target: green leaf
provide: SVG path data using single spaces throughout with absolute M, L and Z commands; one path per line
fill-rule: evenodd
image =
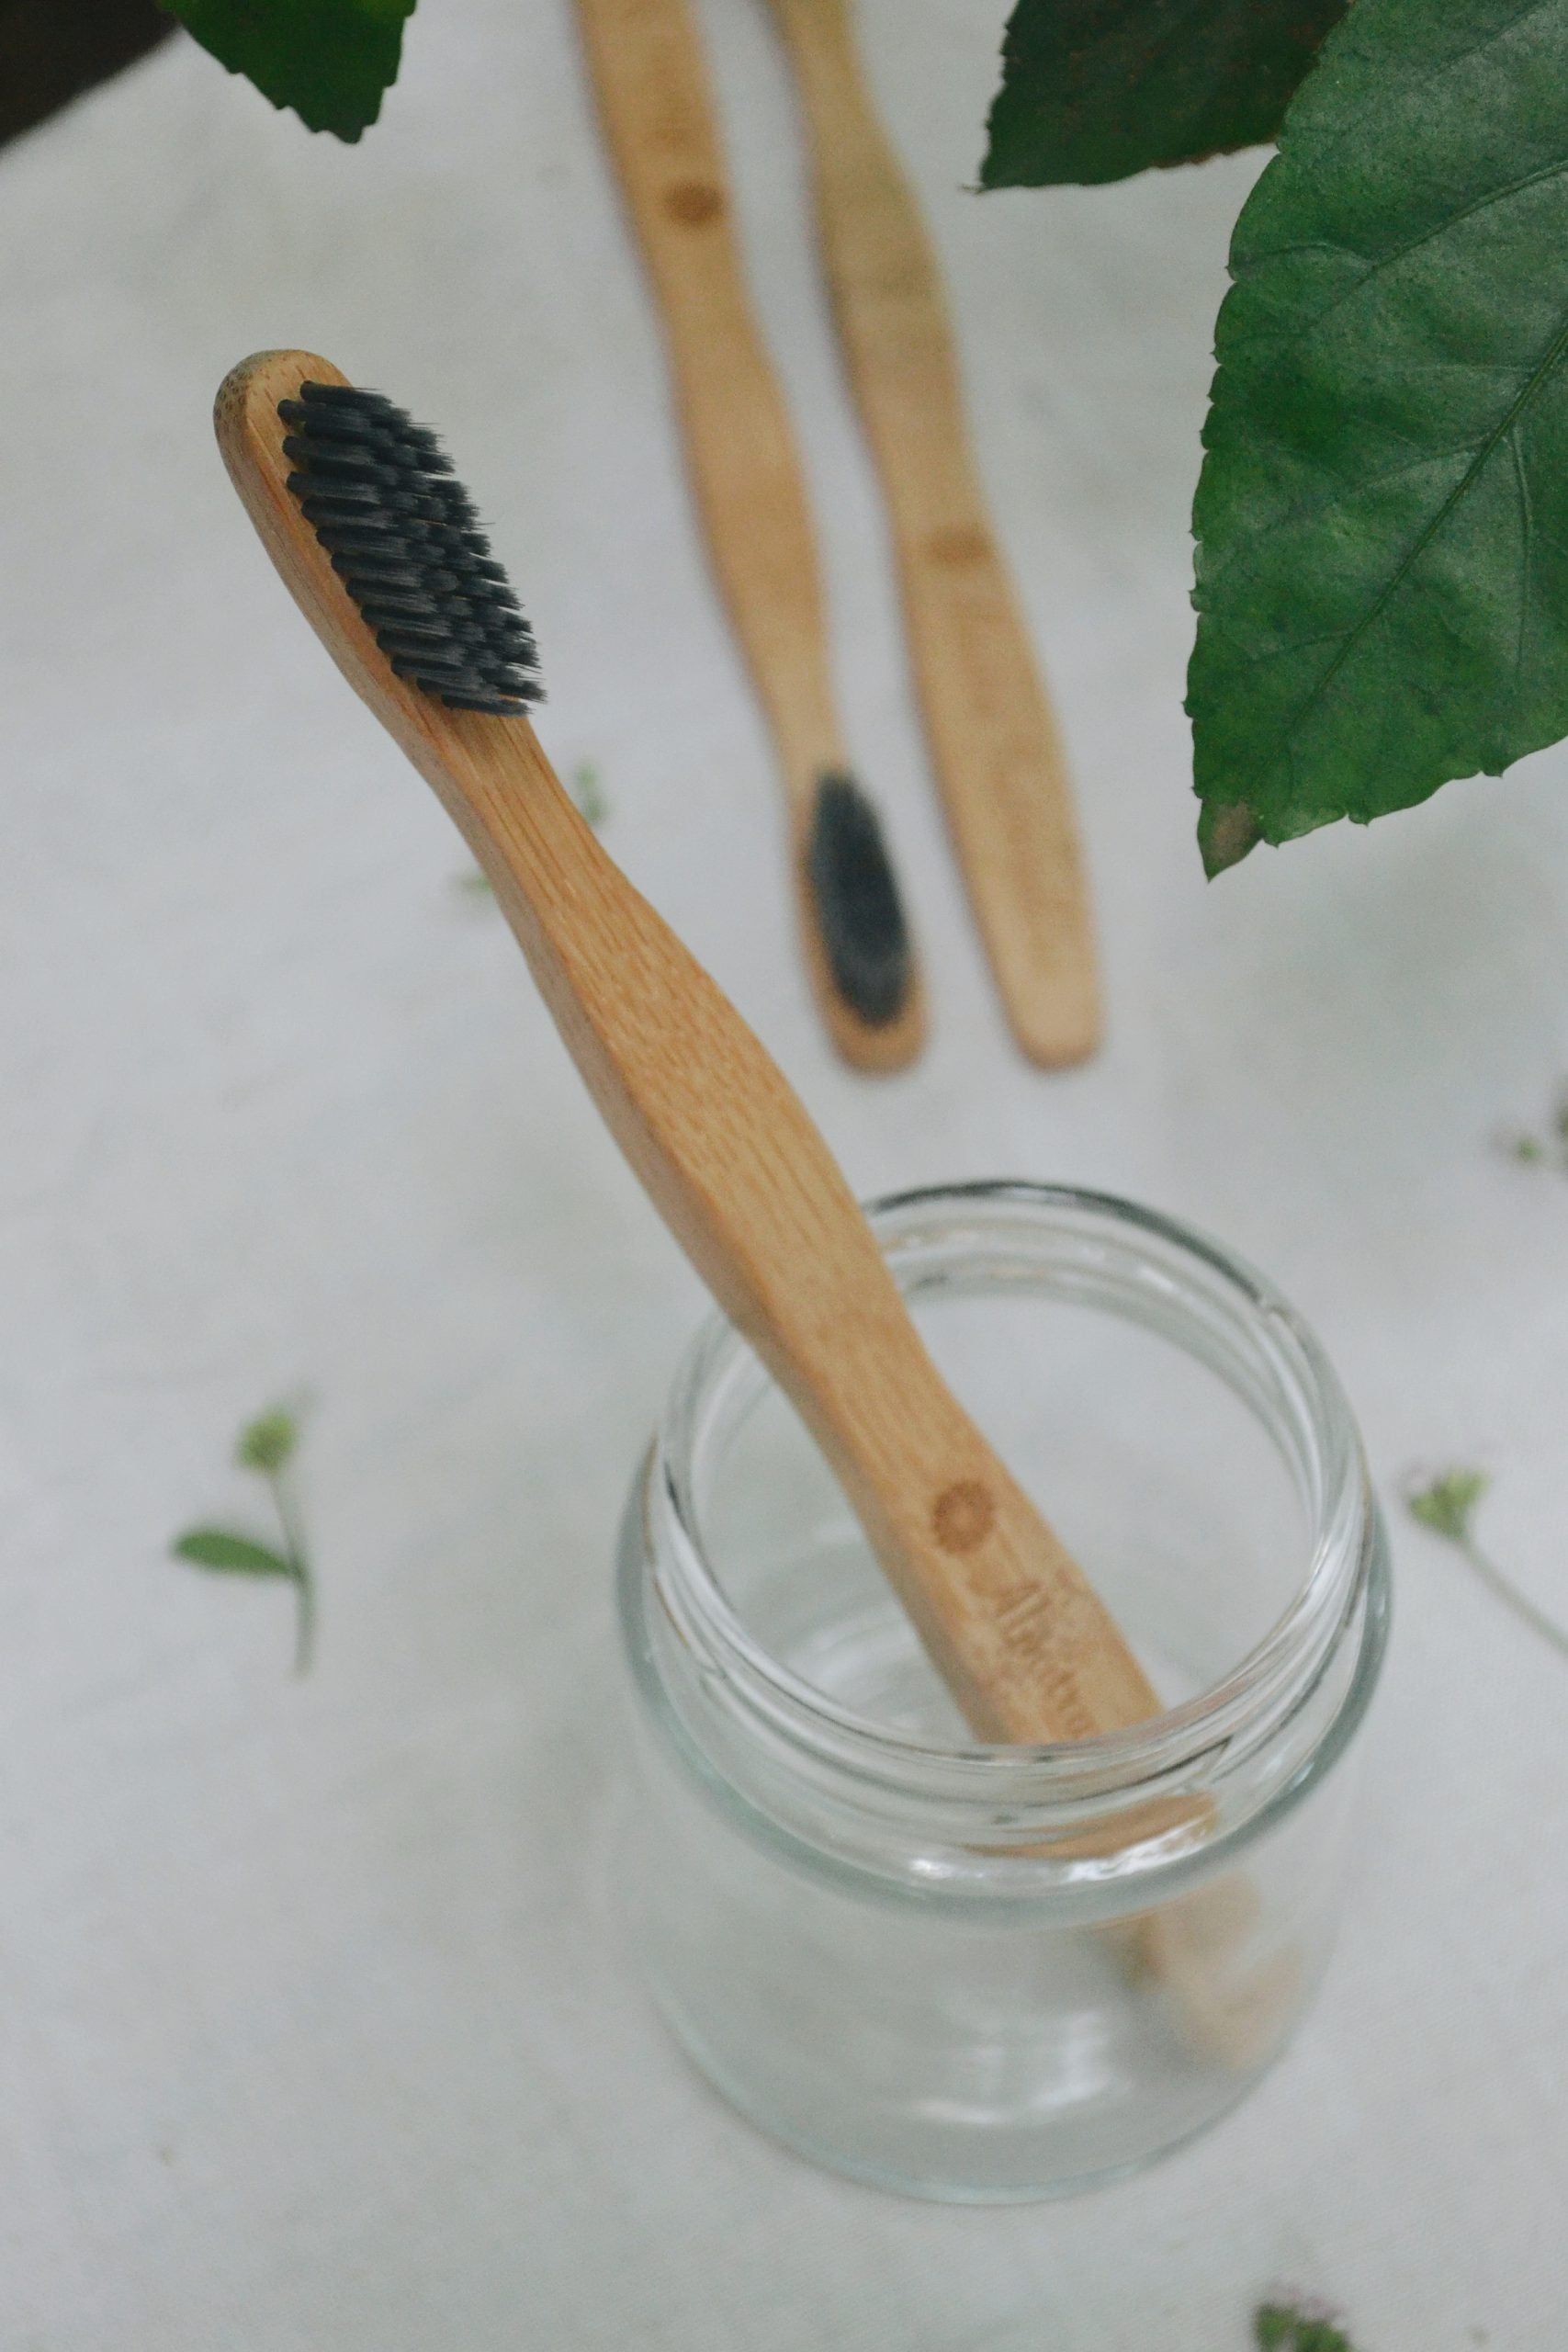
M 1285 2306 L 1269 2305 L 1260 2307 L 1254 2316 L 1254 2332 L 1258 2352 L 1354 2352 L 1347 2335 L 1335 2325 Z
M 172 1546 L 175 1556 L 216 1571 L 259 1577 L 295 1578 L 297 1571 L 288 1560 L 259 1543 L 218 1529 L 197 1528 L 180 1536 Z
M 1360 822 L 1423 800 L 1449 778 L 1503 768 L 1568 730 L 1568 8 L 1565 0 L 1356 0 L 1291 107 L 1280 146 L 1237 222 L 1196 509 L 1198 636 L 1190 677 L 1201 840 L 1211 874 L 1236 861 L 1259 839 L 1280 842 L 1346 816 Z
M 311 130 L 327 130 L 352 143 L 378 118 L 383 94 L 398 78 L 403 23 L 412 12 L 416 0 L 161 0 L 202 45 L 231 71 L 243 74 L 276 107 L 293 108 Z
M 291 1458 L 299 1442 L 299 1427 L 292 1414 L 281 1407 L 272 1408 L 243 1427 L 236 1442 L 235 1457 L 239 1465 L 265 1475 L 276 1475 Z
M 1003 43 L 1003 80 L 990 114 L 982 187 L 1105 182 L 1270 140 L 1276 135 L 1287 105 L 1326 31 L 1345 13 L 1346 0 L 1018 0 Z
M 1475 1510 L 1492 1483 L 1486 1475 L 1475 1469 L 1460 1467 L 1449 1470 L 1424 1486 L 1406 1493 L 1407 1509 L 1418 1522 L 1446 1539 L 1464 1545 L 1472 1540 L 1472 1523 Z

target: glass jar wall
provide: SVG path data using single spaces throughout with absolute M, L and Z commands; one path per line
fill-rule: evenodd
M 626 1516 L 620 1567 L 622 1617 L 640 1726 L 636 1815 L 623 1861 L 640 1955 L 667 2020 L 702 2070 L 755 2122 L 826 2164 L 884 2186 L 947 2199 L 1010 2199 L 1054 2194 L 1138 2165 L 1198 2131 L 1240 2097 L 1282 2047 L 1322 1976 L 1356 1827 L 1350 1745 L 1378 1674 L 1388 1612 L 1386 1552 L 1348 1405 L 1314 1339 L 1264 1281 L 1208 1240 L 1127 1203 L 1065 1188 L 998 1182 L 905 1195 L 871 1213 L 889 1261 L 943 1373 L 1084 1566 L 1155 1681 L 1168 1712 L 1132 1731 L 1054 1747 L 981 1747 L 969 1738 L 818 1454 L 750 1350 L 716 1319 L 683 1363 Z

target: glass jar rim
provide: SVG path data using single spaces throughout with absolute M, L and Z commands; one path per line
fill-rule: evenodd
M 750 1363 L 763 1394 L 768 1381 L 746 1340 L 718 1313 L 706 1319 L 680 1360 L 653 1446 L 644 1493 L 649 1561 L 660 1605 L 710 1688 L 716 1687 L 771 1740 L 906 1798 L 919 1789 L 943 1804 L 1023 1807 L 1044 1815 L 1119 1804 L 1153 1788 L 1192 1787 L 1272 1736 L 1319 1681 L 1337 1640 L 1366 1592 L 1377 1546 L 1376 1520 L 1359 1435 L 1345 1392 L 1314 1332 L 1274 1285 L 1244 1259 L 1186 1223 L 1112 1193 L 1063 1183 L 996 1178 L 916 1188 L 873 1200 L 865 1211 L 897 1275 L 900 1250 L 911 1254 L 934 1216 L 1021 1235 L 1027 1212 L 1054 1214 L 1115 1236 L 1124 1254 L 1142 1249 L 1155 1284 L 1160 1253 L 1193 1270 L 1267 1357 L 1298 1412 L 1298 1481 L 1310 1480 L 1305 1573 L 1283 1612 L 1236 1666 L 1212 1688 L 1142 1724 L 1087 1738 L 1022 1747 L 922 1739 L 848 1710 L 772 1656 L 750 1632 L 728 1599 L 705 1546 L 696 1484 L 704 1402 Z M 1285 1432 L 1232 1377 L 1228 1383 L 1278 1442 Z M 1201 1360 L 1208 1352 L 1167 1328 L 1167 1334 Z

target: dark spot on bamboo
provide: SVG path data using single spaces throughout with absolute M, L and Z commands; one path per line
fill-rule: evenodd
M 987 535 L 976 524 L 947 526 L 931 533 L 927 541 L 927 551 L 932 560 L 943 566 L 956 569 L 979 563 L 990 554 Z
M 975 1549 L 989 1532 L 995 1521 L 995 1508 L 987 1488 L 977 1480 L 959 1480 L 943 1490 L 933 1506 L 932 1525 L 936 1540 L 943 1550 L 962 1555 Z
M 704 226 L 723 216 L 728 208 L 724 192 L 711 183 L 689 180 L 675 183 L 667 189 L 662 199 L 666 214 L 681 226 L 694 228 Z

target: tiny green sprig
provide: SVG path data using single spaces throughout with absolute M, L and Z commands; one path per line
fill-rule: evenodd
M 315 1584 L 302 1522 L 289 1474 L 300 1438 L 296 1415 L 276 1405 L 244 1424 L 235 1442 L 235 1464 L 261 1477 L 269 1489 L 283 1540 L 281 1550 L 226 1529 L 197 1525 L 175 1538 L 171 1547 L 173 1556 L 215 1573 L 287 1580 L 294 1586 L 296 1608 L 295 1672 L 308 1672 L 313 1655 L 316 1611 Z
M 1474 1533 L 1474 1517 L 1492 1483 L 1487 1474 L 1472 1466 L 1452 1466 L 1437 1476 L 1409 1482 L 1404 1492 L 1405 1506 L 1416 1522 L 1455 1547 L 1482 1583 L 1536 1634 L 1564 1657 L 1568 1657 L 1568 1632 L 1518 1589 L 1483 1550 Z
M 1254 2315 L 1254 2335 L 1259 2352 L 1356 2352 L 1344 2331 L 1328 2321 L 1284 2305 L 1272 2303 L 1260 2306 Z
M 580 762 L 572 769 L 570 786 L 571 796 L 581 814 L 590 827 L 598 830 L 609 817 L 610 806 L 597 765 L 588 762 Z
M 1550 1165 L 1560 1173 L 1568 1174 L 1568 1089 L 1560 1094 L 1546 1136 L 1529 1129 L 1506 1127 L 1498 1134 L 1497 1146 L 1508 1158 L 1527 1165 Z
M 276 1476 L 286 1468 L 298 1447 L 299 1430 L 295 1417 L 284 1408 L 274 1407 L 244 1426 L 236 1443 L 235 1457 L 238 1464 L 269 1477 Z
M 1464 1547 L 1473 1542 L 1472 1524 L 1475 1511 L 1491 1483 L 1487 1474 L 1472 1468 L 1450 1468 L 1423 1486 L 1411 1487 L 1405 1498 L 1408 1510 L 1416 1521 L 1450 1542 Z
M 1503 1137 L 1503 1147 L 1512 1158 L 1525 1164 L 1542 1164 L 1548 1158 L 1547 1148 L 1539 1136 L 1527 1131 L 1511 1131 Z

